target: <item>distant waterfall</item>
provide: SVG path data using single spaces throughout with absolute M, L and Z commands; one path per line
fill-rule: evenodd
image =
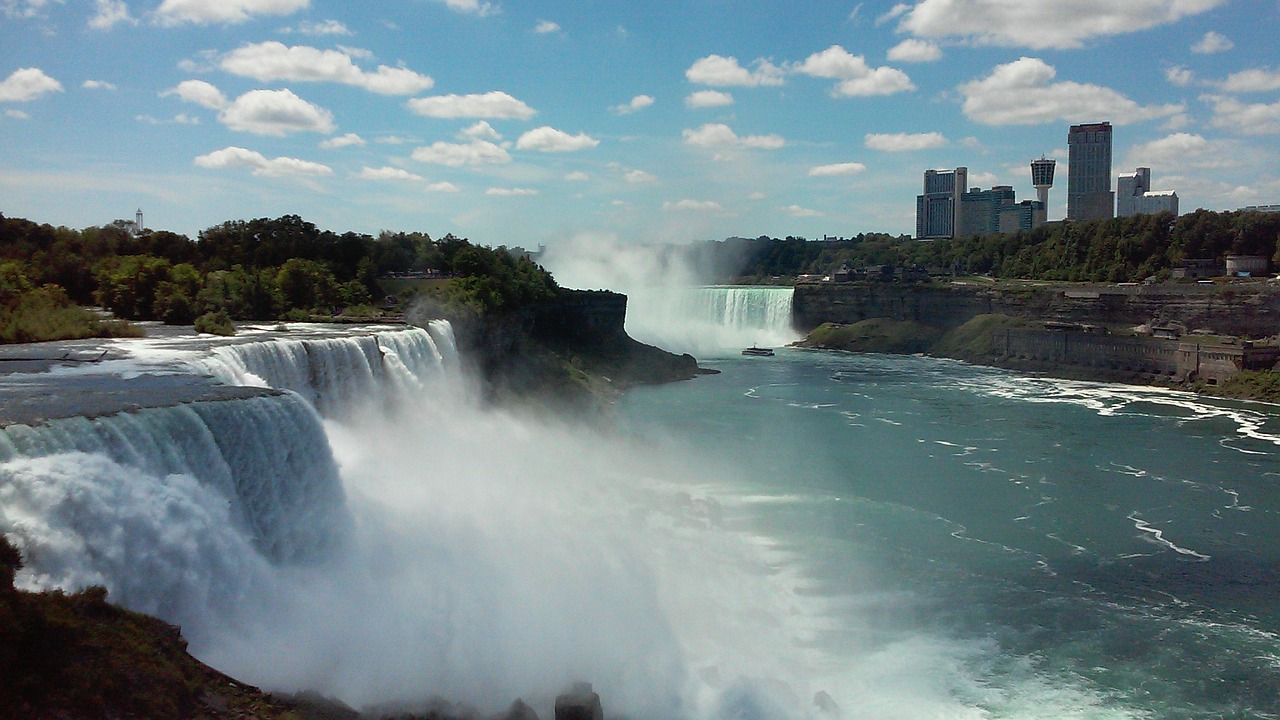
M 635 338 L 674 352 L 689 352 L 699 356 L 712 356 L 735 352 L 748 345 L 773 346 L 783 345 L 800 338 L 792 326 L 792 288 L 759 286 L 747 287 L 714 286 L 698 288 L 654 288 L 631 292 L 628 297 L 626 329 Z

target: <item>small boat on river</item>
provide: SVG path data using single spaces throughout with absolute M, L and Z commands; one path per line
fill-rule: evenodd
M 747 356 L 774 356 L 774 350 L 770 348 L 760 348 L 753 345 L 752 347 L 742 350 L 742 355 Z

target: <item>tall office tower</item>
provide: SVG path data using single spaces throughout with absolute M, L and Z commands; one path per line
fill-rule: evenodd
M 927 170 L 924 174 L 922 195 L 917 196 L 916 231 L 916 239 L 941 239 L 954 237 L 959 224 L 960 198 L 967 190 L 967 167 L 958 167 L 954 171 L 942 170 Z
M 1116 200 L 1116 217 L 1126 217 L 1140 213 L 1141 198 L 1151 189 L 1150 180 L 1150 168 L 1140 167 L 1133 173 L 1121 173 L 1118 178 Z
M 1038 160 L 1031 161 L 1031 169 L 1032 183 L 1037 192 L 1037 200 L 1047 209 L 1049 191 L 1053 184 L 1056 161 L 1043 156 Z
M 1114 217 L 1115 199 L 1111 185 L 1112 129 L 1110 122 L 1071 125 L 1068 137 L 1069 159 L 1067 220 L 1088 220 Z

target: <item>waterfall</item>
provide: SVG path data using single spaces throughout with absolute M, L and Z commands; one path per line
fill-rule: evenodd
M 697 288 L 654 288 L 632 291 L 628 296 L 626 330 L 635 338 L 674 352 L 689 352 L 701 358 L 733 353 L 749 345 L 770 346 L 784 345 L 800 338 L 793 327 L 791 316 L 793 288 L 759 286 L 747 287 L 714 286 Z

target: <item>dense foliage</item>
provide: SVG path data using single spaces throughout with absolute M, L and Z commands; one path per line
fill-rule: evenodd
M 1222 259 L 1228 255 L 1260 255 L 1280 264 L 1280 215 L 1256 212 L 1216 212 L 1199 210 L 1176 218 L 1168 213 L 1085 222 L 1051 223 L 1031 231 L 922 242 L 903 236 L 868 234 L 845 240 L 818 242 L 789 237 L 783 240 L 765 237 L 739 241 L 747 246 L 740 275 L 748 278 L 789 277 L 807 273 L 830 273 L 844 266 L 856 268 L 874 265 L 913 266 L 967 274 L 988 274 L 995 277 L 1065 281 L 1134 282 L 1153 276 L 1163 279 L 1184 259 Z
M 201 232 L 196 241 L 168 231 L 137 231 L 126 221 L 79 231 L 0 216 L 0 294 L 7 293 L 15 303 L 41 288 L 80 304 L 99 304 L 122 318 L 187 324 L 216 312 L 240 321 L 339 315 L 349 311 L 373 313 L 372 302 L 384 296 L 378 278 L 393 274 L 447 279 L 435 289 L 442 298 L 480 313 L 505 312 L 526 303 L 552 298 L 558 289 L 548 273 L 525 257 L 517 257 L 502 248 L 483 248 L 449 234 L 437 241 L 422 233 L 381 233 L 378 237 L 321 230 L 298 216 L 226 222 Z

